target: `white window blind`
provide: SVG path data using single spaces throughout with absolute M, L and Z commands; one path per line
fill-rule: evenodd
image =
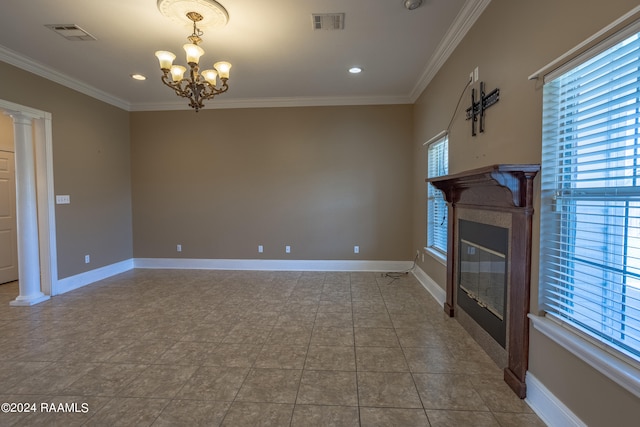
M 640 32 L 601 49 L 600 53 L 545 82 L 543 97 L 543 126 L 540 282 L 544 307 L 547 312 L 599 340 L 635 358 L 640 360 Z
M 436 189 L 432 184 L 428 184 L 427 204 L 427 247 L 445 255 L 447 251 L 447 206 L 441 191 Z M 448 137 L 446 136 L 428 145 L 428 178 L 446 175 L 448 174 Z

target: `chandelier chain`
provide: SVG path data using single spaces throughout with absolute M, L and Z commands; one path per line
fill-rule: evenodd
M 196 23 L 203 19 L 202 15 L 195 12 L 190 12 L 186 14 L 188 18 L 193 21 L 193 31 L 192 35 L 186 38 L 193 44 L 198 45 L 202 41 L 202 37 L 204 32 L 198 28 Z

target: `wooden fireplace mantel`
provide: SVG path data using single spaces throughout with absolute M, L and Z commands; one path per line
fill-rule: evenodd
M 510 287 L 507 317 L 508 342 L 507 347 L 508 366 L 504 370 L 504 379 L 519 397 L 524 398 L 526 394 L 525 376 L 528 365 L 529 325 L 527 315 L 529 311 L 530 297 L 531 251 L 533 202 L 533 180 L 541 168 L 539 164 L 497 164 L 450 175 L 425 179 L 443 193 L 448 205 L 447 282 L 444 309 L 449 316 L 454 317 L 456 311 L 455 296 L 457 285 L 457 242 L 455 242 L 459 209 L 503 212 L 511 215 L 511 226 L 509 243 L 511 255 L 509 279 Z
M 426 179 L 426 182 L 430 182 L 438 189 L 442 191 L 448 203 L 458 203 L 464 191 L 470 188 L 479 187 L 498 189 L 511 193 L 509 198 L 474 198 L 466 201 L 473 201 L 480 202 L 484 205 L 496 206 L 509 206 L 526 208 L 532 206 L 532 180 L 540 170 L 540 166 L 533 164 L 498 164 L 450 175 Z M 474 192 L 471 197 L 475 195 L 484 196 L 481 192 Z M 492 192 L 486 189 L 485 193 Z

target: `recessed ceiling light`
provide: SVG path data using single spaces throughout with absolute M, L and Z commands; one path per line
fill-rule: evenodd
M 131 74 L 130 77 L 136 80 L 140 80 L 141 81 L 146 80 L 146 77 L 144 75 L 138 74 Z
M 362 68 L 358 67 L 353 67 L 349 69 L 349 73 L 353 74 L 357 74 L 362 72 Z

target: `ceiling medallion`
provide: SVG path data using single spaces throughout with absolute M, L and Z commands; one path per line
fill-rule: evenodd
M 214 0 L 157 0 L 157 6 L 159 11 L 165 16 L 183 24 L 191 25 L 191 21 L 187 16 L 188 13 L 193 12 L 197 13 L 203 17 L 199 22 L 200 28 L 215 28 L 225 26 L 229 20 L 229 16 L 226 10 L 221 4 Z

